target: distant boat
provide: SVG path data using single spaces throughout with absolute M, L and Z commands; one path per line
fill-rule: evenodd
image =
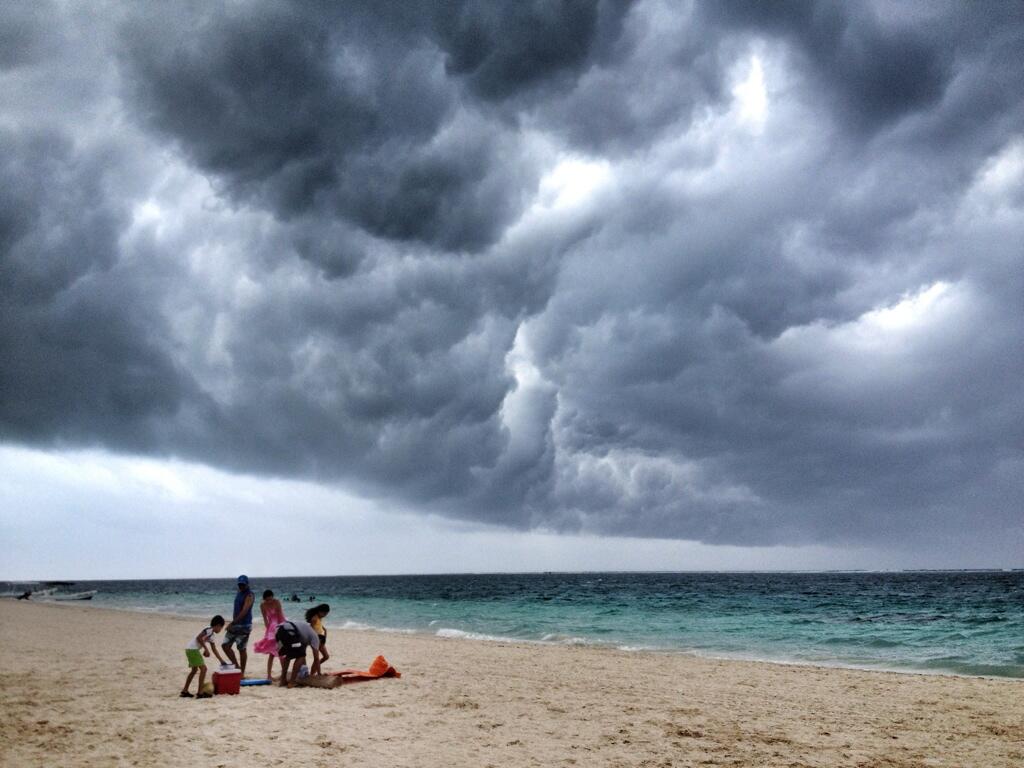
M 53 593 L 46 595 L 44 599 L 48 600 L 61 601 L 86 600 L 91 600 L 97 593 L 97 589 L 88 591 L 73 593 Z

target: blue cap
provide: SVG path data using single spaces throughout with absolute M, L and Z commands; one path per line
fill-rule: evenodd
M 239 584 L 248 584 L 249 580 L 247 576 L 243 574 L 238 577 L 237 582 Z

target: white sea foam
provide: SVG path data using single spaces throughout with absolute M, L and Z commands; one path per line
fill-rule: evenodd
M 418 630 L 412 629 L 372 625 L 354 621 L 348 620 L 336 628 L 344 630 L 361 631 L 369 631 L 400 634 L 416 634 Z
M 376 629 L 373 626 L 359 622 L 348 620 L 341 625 L 340 629 L 366 631 Z
M 587 639 L 582 637 L 562 635 L 555 633 L 550 633 L 545 635 L 541 638 L 541 642 L 564 645 L 593 645 L 598 644 L 597 641 Z
M 479 641 L 523 644 L 546 645 L 597 646 L 606 645 L 600 641 L 591 640 L 582 637 L 562 635 L 551 633 L 544 635 L 541 639 L 494 635 L 451 628 L 442 627 L 435 632 L 436 636 L 445 638 L 464 639 Z
M 451 628 L 446 628 L 442 627 L 435 632 L 436 636 L 444 638 L 449 638 L 464 639 L 495 642 L 518 643 L 527 643 L 532 641 L 522 639 L 509 637 L 472 632 Z

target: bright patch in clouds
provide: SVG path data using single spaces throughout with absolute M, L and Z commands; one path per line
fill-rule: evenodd
M 788 329 L 773 343 L 774 347 L 788 355 L 794 355 L 812 365 L 811 371 L 825 366 L 836 369 L 835 375 L 848 381 L 867 375 L 888 360 L 905 357 L 919 347 L 928 348 L 942 331 L 971 309 L 966 289 L 943 281 L 938 281 L 914 293 L 905 295 L 892 304 L 867 311 L 855 320 L 833 326 L 818 322 Z M 853 370 L 842 372 L 843 366 L 855 357 L 862 362 Z
M 611 180 L 612 170 L 609 162 L 602 159 L 591 159 L 574 156 L 569 156 L 561 158 L 552 169 L 542 177 L 539 190 L 539 203 L 547 209 L 564 209 L 578 207 L 589 201 Z
M 927 323 L 943 310 L 943 301 L 951 296 L 951 285 L 943 281 L 939 281 L 914 294 L 905 296 L 894 305 L 874 310 L 865 314 L 862 319 L 864 325 L 888 332 L 907 330 Z
M 742 81 L 736 84 L 732 90 L 736 103 L 740 120 L 749 126 L 757 130 L 763 128 L 768 112 L 768 95 L 763 66 L 761 58 L 755 55 L 750 58 L 748 74 Z
M 135 208 L 133 215 L 134 223 L 139 226 L 145 226 L 157 223 L 162 219 L 162 212 L 158 203 L 152 200 L 147 200 L 138 204 Z
M 1015 191 L 1020 192 L 1024 182 L 1024 138 L 1016 140 L 1009 144 L 997 155 L 988 162 L 981 173 L 978 186 L 991 194 L 1007 194 Z
M 1006 145 L 986 162 L 975 176 L 974 183 L 964 196 L 965 211 L 968 215 L 997 216 L 1019 216 L 1024 203 L 1024 138 L 1017 137 Z

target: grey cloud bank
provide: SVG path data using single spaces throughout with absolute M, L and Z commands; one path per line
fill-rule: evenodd
M 212 4 L 0 4 L 0 401 L 0 441 L 50 448 L 101 447 L 121 453 L 180 457 L 232 470 L 317 480 L 417 510 L 517 528 L 695 540 L 735 545 L 904 545 L 909 552 L 952 553 L 966 541 L 1009 563 L 1024 543 L 1024 98 L 1024 15 L 1019 4 L 747 3 L 274 3 Z

